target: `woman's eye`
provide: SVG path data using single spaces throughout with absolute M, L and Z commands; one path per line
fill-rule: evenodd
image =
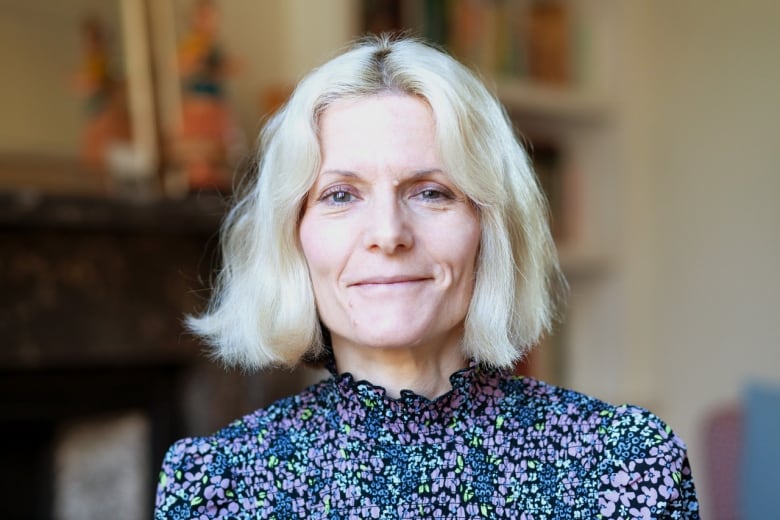
M 338 191 L 330 195 L 330 199 L 334 202 L 341 203 L 348 202 L 352 200 L 352 196 L 349 192 L 343 191 Z
M 323 195 L 321 200 L 331 203 L 336 204 L 343 204 L 351 202 L 355 199 L 354 195 L 348 191 L 341 189 L 334 189 L 328 191 Z
M 420 190 L 416 195 L 421 199 L 425 201 L 439 201 L 452 198 L 449 194 L 443 190 L 434 188 L 427 188 Z

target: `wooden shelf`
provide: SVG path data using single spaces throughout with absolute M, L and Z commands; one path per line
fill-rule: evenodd
M 213 234 L 217 232 L 226 208 L 225 197 L 212 193 L 193 194 L 181 200 L 161 199 L 142 201 L 112 197 L 37 195 L 26 193 L 0 193 L 0 229 L 51 229 L 133 231 L 154 233 L 195 234 Z
M 609 262 L 603 253 L 567 244 L 559 244 L 558 249 L 559 261 L 566 278 L 570 281 L 596 280 L 608 274 L 610 270 Z
M 565 86 L 553 86 L 529 82 L 521 80 L 497 80 L 496 85 L 496 94 L 511 114 L 523 114 L 568 122 L 596 123 L 607 119 L 609 114 L 609 104 L 606 97 L 598 93 Z

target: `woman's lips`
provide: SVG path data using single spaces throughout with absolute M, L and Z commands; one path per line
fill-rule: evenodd
M 428 282 L 432 280 L 432 277 L 427 276 L 403 274 L 405 275 L 383 276 L 374 276 L 361 279 L 349 285 L 349 287 L 358 291 L 368 294 L 384 294 L 388 295 L 408 291 L 415 291 L 421 288 Z
M 415 275 L 398 275 L 396 276 L 388 276 L 372 277 L 360 280 L 356 282 L 349 284 L 349 286 L 387 286 L 407 284 L 425 281 L 430 279 L 431 277 Z

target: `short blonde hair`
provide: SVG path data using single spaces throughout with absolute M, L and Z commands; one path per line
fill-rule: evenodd
M 345 52 L 309 73 L 298 85 L 288 102 L 268 121 L 260 135 L 258 171 L 225 219 L 222 231 L 223 263 L 209 307 L 200 317 L 187 317 L 188 327 L 216 348 L 215 354 L 227 363 L 254 369 L 270 365 L 295 365 L 304 358 L 315 359 L 323 353 L 323 333 L 305 259 L 298 239 L 298 225 L 306 197 L 316 178 L 321 160 L 318 139 L 318 118 L 333 102 L 392 92 L 416 96 L 430 104 L 436 124 L 437 137 L 449 176 L 478 208 L 482 230 L 474 290 L 466 318 L 462 348 L 465 356 L 496 367 L 512 366 L 552 326 L 557 290 L 565 288 L 548 224 L 546 204 L 524 151 L 502 106 L 473 73 L 442 51 L 416 39 L 383 35 L 360 39 Z

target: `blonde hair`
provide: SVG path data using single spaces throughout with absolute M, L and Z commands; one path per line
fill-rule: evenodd
M 435 118 L 438 140 L 449 176 L 479 209 L 482 231 L 475 286 L 466 319 L 462 348 L 465 355 L 485 364 L 506 368 L 516 361 L 551 327 L 557 293 L 565 287 L 548 225 L 546 204 L 524 151 L 503 108 L 471 71 L 443 52 L 413 38 L 381 36 L 363 38 L 340 55 L 309 73 L 298 85 L 287 104 L 268 121 L 260 135 L 258 170 L 249 186 L 226 217 L 222 231 L 223 263 L 209 307 L 200 317 L 187 317 L 188 327 L 216 348 L 215 354 L 227 363 L 254 369 L 269 365 L 295 365 L 303 358 L 317 358 L 323 351 L 323 329 L 318 317 L 308 270 L 298 238 L 298 227 L 304 199 L 313 184 L 319 168 L 318 122 L 320 114 L 336 101 L 376 95 L 387 91 L 420 97 L 430 105 Z

